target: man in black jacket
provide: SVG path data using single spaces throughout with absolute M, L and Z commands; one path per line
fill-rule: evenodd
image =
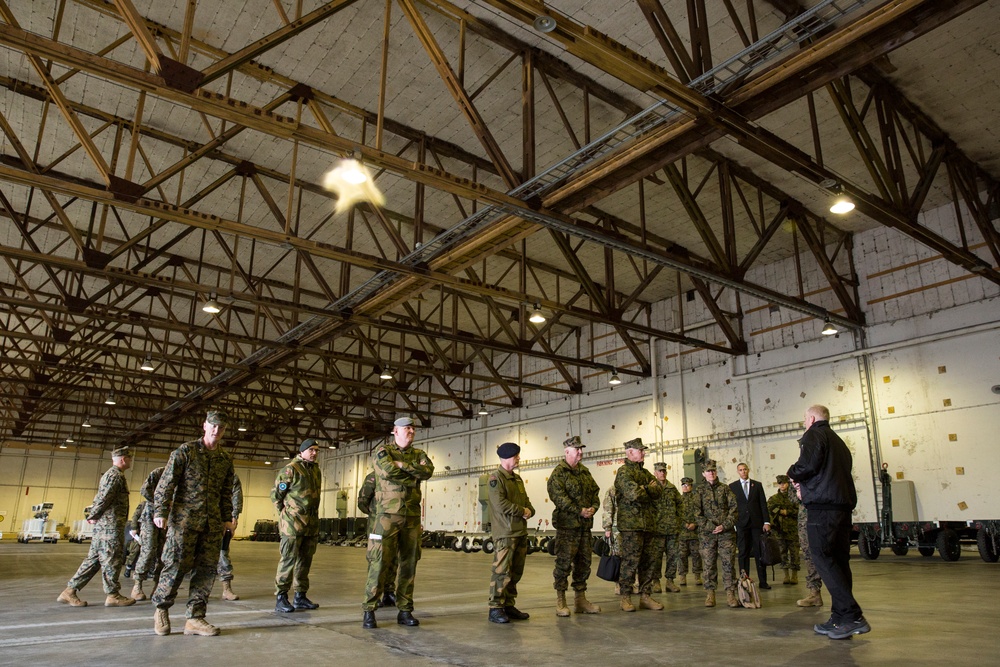
M 814 625 L 814 630 L 833 639 L 844 639 L 871 631 L 853 594 L 852 572 L 849 565 L 852 512 L 857 503 L 857 494 L 852 475 L 852 456 L 844 442 L 829 427 L 830 412 L 825 406 L 815 405 L 807 410 L 804 417 L 805 433 L 800 440 L 800 458 L 789 469 L 787 474 L 793 481 L 804 506 L 808 509 L 807 530 L 810 551 L 815 565 L 832 598 L 832 615 L 826 623 Z
M 737 499 L 738 517 L 736 527 L 740 570 L 750 574 L 750 559 L 752 554 L 756 562 L 759 588 L 770 589 L 767 580 L 767 568 L 760 563 L 759 544 L 762 532 L 770 532 L 769 514 L 766 503 L 766 495 L 760 481 L 749 479 L 749 466 L 741 461 L 736 469 L 740 478 L 729 485 Z

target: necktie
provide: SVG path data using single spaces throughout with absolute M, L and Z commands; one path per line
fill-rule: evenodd
M 743 488 L 745 495 L 748 500 L 749 496 L 749 480 L 745 480 L 744 482 L 743 480 Z

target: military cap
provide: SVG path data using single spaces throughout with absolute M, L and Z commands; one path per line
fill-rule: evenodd
M 710 459 L 705 462 L 703 470 L 706 471 L 717 471 L 716 461 Z
M 631 449 L 644 450 L 649 449 L 642 442 L 641 438 L 635 438 L 624 443 L 625 449 Z
M 580 436 L 573 436 L 565 440 L 563 444 L 565 448 L 571 447 L 581 449 L 586 447 L 582 442 Z
M 787 475 L 781 474 L 783 475 L 777 475 L 776 479 L 779 484 L 785 483 L 789 483 L 789 478 Z
M 666 471 L 667 469 L 667 464 L 664 462 L 658 462 L 654 463 L 654 470 L 658 470 L 657 471 L 661 470 Z
M 205 421 L 210 424 L 217 425 L 225 425 L 228 421 L 228 416 L 223 410 L 214 410 L 214 409 L 207 412 Z
M 681 484 L 684 485 L 692 485 L 694 480 L 690 477 L 683 477 L 681 480 Z
M 500 445 L 497 449 L 497 453 L 500 459 L 510 459 L 519 454 L 521 448 L 515 443 L 507 442 Z
M 408 417 L 399 417 L 394 422 L 394 427 L 405 427 L 414 425 L 412 418 Z
M 301 444 L 299 448 L 299 452 L 304 452 L 310 448 L 315 446 L 318 447 L 318 442 L 313 438 L 306 438 Z
M 133 456 L 130 449 L 128 445 L 114 449 L 111 454 L 112 458 L 128 457 Z

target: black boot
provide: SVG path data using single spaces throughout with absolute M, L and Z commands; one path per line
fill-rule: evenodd
M 363 611 L 363 620 L 362 627 L 365 629 L 374 629 L 378 627 L 377 624 L 374 611 Z
M 528 613 L 522 612 L 513 606 L 508 606 L 504 608 L 506 616 L 511 620 L 525 620 L 529 619 L 530 615 Z
M 412 627 L 419 625 L 419 620 L 414 617 L 413 616 L 411 611 L 404 610 L 398 612 L 397 619 L 398 624 Z
M 489 621 L 493 623 L 505 624 L 510 622 L 504 608 L 490 608 L 489 613 Z
M 384 593 L 380 606 L 385 607 L 396 607 L 396 597 L 394 593 L 388 591 Z
M 305 592 L 298 592 L 294 593 L 293 606 L 296 610 L 309 610 L 316 609 L 320 606 L 308 599 Z
M 277 595 L 275 609 L 276 612 L 288 613 L 293 612 L 296 608 L 288 601 L 287 592 L 282 592 Z

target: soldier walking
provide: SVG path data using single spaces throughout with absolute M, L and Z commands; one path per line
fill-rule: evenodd
M 655 520 L 655 503 L 661 495 L 662 487 L 652 474 L 643 468 L 646 447 L 639 437 L 624 443 L 627 460 L 617 471 L 615 481 L 617 504 L 617 522 L 621 537 L 621 564 L 619 577 L 620 607 L 625 612 L 637 611 L 631 600 L 636 573 L 639 578 L 640 607 L 655 610 L 663 610 L 663 605 L 651 597 L 655 555 L 657 551 L 652 530 Z
M 154 583 L 158 581 L 162 568 L 162 554 L 165 538 L 165 531 L 155 525 L 153 514 L 153 503 L 156 487 L 165 468 L 161 466 L 150 472 L 140 489 L 140 493 L 145 505 L 140 518 L 140 526 L 139 535 L 141 540 L 140 553 L 134 572 L 134 585 L 130 595 L 134 600 L 143 601 L 147 599 L 147 595 L 143 590 L 143 582 L 147 579 L 152 579 Z
M 372 535 L 376 518 L 378 514 L 374 501 L 376 482 L 376 476 L 373 469 L 366 475 L 358 495 L 357 504 L 358 509 L 367 516 L 367 534 Z M 396 576 L 398 564 L 397 553 L 383 555 L 387 560 L 384 570 L 384 578 L 380 583 L 383 593 L 379 607 L 394 607 L 396 603 Z
M 319 508 L 322 485 L 321 469 L 316 462 L 320 449 L 315 439 L 307 438 L 300 444 L 298 456 L 278 472 L 271 495 L 271 499 L 279 513 L 280 559 L 276 574 L 276 600 L 275 611 L 288 613 L 297 610 L 311 610 L 320 607 L 307 597 L 311 564 L 318 544 L 319 532 Z M 288 599 L 288 592 L 294 581 L 294 596 L 291 604 Z
M 490 526 L 495 548 L 489 594 L 489 622 L 501 624 L 508 623 L 512 620 L 528 620 L 529 614 L 516 609 L 517 584 L 523 573 L 527 550 L 527 520 L 536 513 L 527 496 L 523 481 L 514 470 L 518 465 L 520 448 L 517 444 L 508 442 L 500 445 L 496 450 L 500 461 L 498 468 L 488 476 Z
M 235 601 L 241 598 L 233 591 L 231 583 L 234 578 L 234 571 L 230 556 L 230 545 L 235 531 L 238 527 L 238 520 L 243 508 L 243 492 L 241 480 L 234 471 L 234 480 L 232 494 L 233 513 L 232 518 L 232 529 L 224 532 L 223 540 L 220 552 L 217 575 L 223 584 L 222 600 Z
M 555 549 L 554 587 L 557 593 L 556 614 L 561 617 L 570 617 L 570 610 L 566 602 L 566 594 L 570 573 L 573 578 L 572 586 L 575 593 L 575 612 L 580 613 L 600 613 L 602 608 L 589 602 L 586 597 L 587 583 L 591 570 L 592 538 L 593 518 L 600 505 L 599 488 L 590 472 L 582 462 L 584 444 L 579 436 L 574 436 L 564 441 L 564 460 L 552 471 L 547 484 L 548 495 L 554 506 L 552 521 L 556 530 Z
M 119 594 L 120 586 L 119 578 L 123 567 L 124 531 L 128 519 L 129 491 L 124 472 L 131 467 L 132 457 L 129 447 L 125 446 L 112 451 L 112 466 L 103 475 L 86 520 L 95 527 L 88 554 L 56 601 L 76 607 L 87 606 L 87 602 L 78 598 L 78 593 L 100 570 L 102 574 L 106 607 L 122 607 L 134 604 L 135 600 Z
M 705 481 L 695 491 L 695 516 L 699 525 L 704 587 L 707 592 L 705 606 L 714 607 L 716 603 L 715 596 L 719 564 L 721 566 L 728 607 L 740 607 L 736 594 L 736 578 L 733 567 L 736 548 L 737 499 L 731 488 L 718 480 L 716 461 L 710 460 L 705 463 L 703 474 Z

